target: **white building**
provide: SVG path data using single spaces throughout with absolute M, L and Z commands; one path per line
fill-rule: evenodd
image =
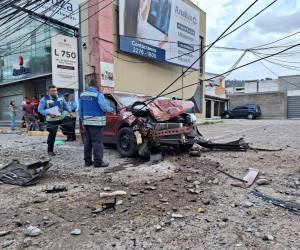
M 244 93 L 252 93 L 271 92 L 275 92 L 280 90 L 279 81 L 278 79 L 272 79 L 268 80 L 258 80 L 246 81 L 245 84 L 245 89 Z

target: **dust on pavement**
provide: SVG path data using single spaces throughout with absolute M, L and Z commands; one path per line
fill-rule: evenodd
M 281 208 L 269 204 L 250 194 L 251 190 L 255 188 L 264 193 L 275 197 L 300 203 L 300 139 L 300 121 L 284 120 L 275 121 L 261 120 L 256 121 L 230 120 L 220 124 L 201 126 L 200 130 L 206 137 L 224 141 L 236 139 L 243 137 L 255 146 L 276 147 L 285 147 L 282 152 L 225 152 L 213 151 L 203 152 L 200 157 L 193 157 L 175 152 L 164 157 L 164 161 L 153 165 L 137 159 L 122 159 L 113 148 L 107 149 L 105 156 L 112 166 L 104 170 L 83 167 L 82 147 L 79 142 L 69 143 L 59 148 L 59 155 L 52 160 L 53 166 L 38 185 L 26 188 L 1 184 L 0 200 L 0 245 L 9 249 L 185 249 L 300 249 L 299 233 L 300 229 L 299 216 Z M 45 138 L 36 138 L 10 134 L 0 134 L 0 168 L 12 159 L 19 159 L 23 164 L 46 158 L 46 149 Z M 256 182 L 249 190 L 230 186 L 233 180 L 215 170 L 216 164 L 221 169 L 237 177 L 243 177 L 250 166 L 260 170 L 259 179 L 264 181 Z M 103 202 L 112 202 L 110 198 L 100 199 L 99 193 L 103 191 L 107 192 L 120 190 L 126 191 L 128 195 L 118 197 L 117 211 L 111 210 L 96 214 L 91 213 Z M 25 236 L 25 231 L 30 225 L 39 228 L 42 232 L 36 237 Z M 44 189 L 59 186 L 66 187 L 67 191 L 46 193 Z

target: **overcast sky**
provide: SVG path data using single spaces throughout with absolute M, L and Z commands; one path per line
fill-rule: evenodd
M 273 41 L 300 30 L 300 0 L 278 0 L 277 2 L 255 19 L 228 37 L 217 43 L 217 46 L 221 46 L 241 48 L 249 48 L 267 43 Z M 192 0 L 202 9 L 207 13 L 207 43 L 213 42 L 254 0 Z M 214 73 L 222 73 L 230 69 L 243 52 L 220 51 L 213 48 L 207 55 L 206 60 L 206 71 Z M 274 58 L 277 63 L 299 67 L 299 71 L 287 69 L 264 61 L 264 64 L 278 75 L 293 75 L 300 74 L 300 53 L 295 55 L 295 52 L 300 52 L 300 46 L 290 51 L 294 55 L 286 55 Z M 251 66 L 235 71 L 227 79 L 260 79 L 268 77 L 277 78 L 259 62 Z M 237 26 L 258 12 L 274 0 L 260 0 L 240 21 Z M 299 43 L 300 39 L 300 34 L 290 38 L 268 46 L 289 45 Z M 239 65 L 243 64 L 256 59 L 253 55 L 247 54 Z M 276 48 L 278 49 L 259 51 L 262 53 L 273 53 L 286 48 Z

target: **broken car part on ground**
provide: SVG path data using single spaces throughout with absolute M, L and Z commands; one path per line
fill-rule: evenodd
M 28 186 L 33 185 L 38 183 L 40 178 L 42 177 L 51 166 L 50 162 L 48 161 L 41 162 L 41 161 L 33 163 L 29 165 L 26 165 L 22 164 L 17 160 L 13 160 L 12 162 L 0 169 L 0 181 L 4 183 L 9 184 L 23 186 Z
M 107 125 L 103 130 L 103 142 L 109 144 L 115 144 L 119 153 L 124 157 L 131 157 L 138 154 L 142 157 L 149 158 L 151 154 L 160 151 L 160 147 L 165 146 L 169 146 L 178 148 L 183 151 L 188 151 L 196 144 L 211 150 L 224 150 L 245 151 L 252 148 L 242 139 L 226 143 L 214 143 L 210 140 L 206 140 L 197 127 L 197 119 L 194 113 L 194 103 L 190 101 L 176 100 L 168 98 L 163 98 L 153 99 L 153 97 L 118 92 L 110 94 L 106 94 L 105 96 L 115 112 L 107 115 Z M 83 133 L 83 128 L 81 125 L 81 133 Z
M 257 190 L 254 190 L 250 193 L 257 197 L 262 199 L 264 201 L 272 204 L 286 209 L 298 215 L 300 215 L 300 204 L 298 203 L 293 202 L 275 198 L 264 194 Z

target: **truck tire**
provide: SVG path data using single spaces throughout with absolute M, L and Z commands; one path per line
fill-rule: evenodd
M 137 145 L 136 138 L 133 131 L 130 127 L 125 127 L 120 129 L 117 135 L 117 144 L 116 144 L 118 152 L 120 153 L 122 157 L 132 157 L 136 155 L 137 153 Z

